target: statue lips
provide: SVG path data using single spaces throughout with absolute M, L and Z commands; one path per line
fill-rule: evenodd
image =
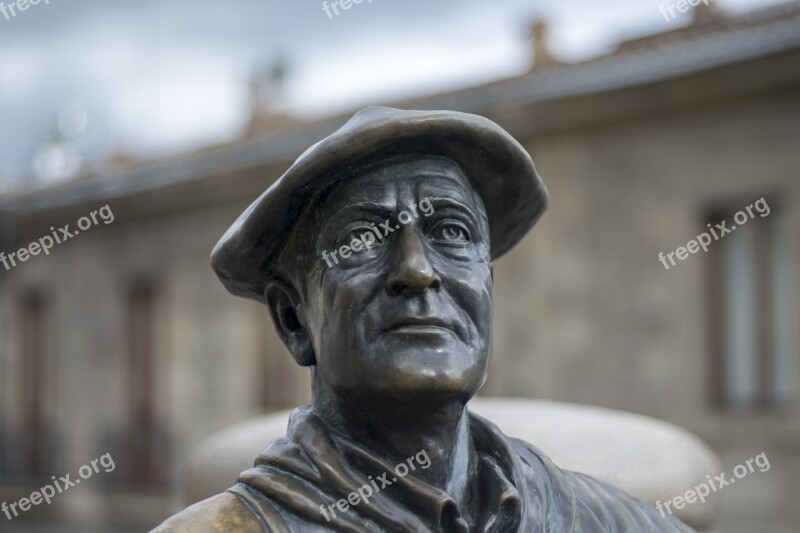
M 414 335 L 431 335 L 454 334 L 463 341 L 464 337 L 458 324 L 441 319 L 437 317 L 411 317 L 407 316 L 391 321 L 389 326 L 383 330 L 387 333 L 400 333 Z

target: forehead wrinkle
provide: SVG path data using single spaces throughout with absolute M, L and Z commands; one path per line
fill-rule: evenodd
M 454 199 L 462 202 L 488 228 L 488 220 L 481 196 L 458 164 L 454 161 L 436 156 L 422 155 L 418 158 L 412 159 L 390 160 L 374 165 L 363 167 L 352 174 L 350 179 L 336 187 L 320 213 L 324 220 L 330 220 L 345 210 L 360 204 L 372 210 L 379 210 L 390 213 L 400 209 L 398 203 L 416 202 L 414 197 L 419 198 L 441 197 L 451 191 Z M 375 182 L 386 184 L 386 188 L 377 190 L 363 186 Z M 325 207 L 337 209 L 329 215 L 324 213 Z M 411 187 L 402 186 L 411 180 Z M 428 187 L 432 189 L 426 196 L 425 192 Z M 381 198 L 386 198 L 388 202 L 381 202 Z
M 451 176 L 438 174 L 434 176 L 457 186 L 456 191 L 462 194 L 464 206 L 471 207 L 466 204 L 472 203 L 475 207 L 482 206 L 482 202 L 474 189 L 466 178 L 458 175 Z M 427 185 L 436 189 L 424 197 L 433 198 L 433 197 L 445 199 L 442 195 L 441 187 L 436 187 L 434 180 L 420 180 L 416 185 L 416 194 L 419 196 L 425 192 L 424 189 Z M 455 200 L 458 201 L 457 197 Z
M 343 214 L 348 214 L 351 212 L 357 213 L 358 212 L 372 212 L 380 214 L 385 214 L 393 212 L 396 206 L 392 204 L 384 204 L 376 202 L 357 202 L 352 204 L 348 204 L 338 209 L 328 217 L 329 220 L 336 218 Z
M 372 206 L 384 209 L 393 210 L 396 204 L 397 192 L 397 184 L 385 179 L 370 174 L 362 176 L 355 177 L 338 187 L 332 192 L 331 196 L 323 205 L 321 210 L 322 212 L 338 204 L 345 204 L 335 210 L 338 212 L 350 206 L 357 204 L 361 204 L 369 207 Z M 388 185 L 388 187 L 379 191 L 380 197 L 377 199 L 375 194 L 367 194 L 368 190 L 363 185 L 370 182 L 382 182 Z M 390 201 L 395 200 L 392 204 L 380 202 L 383 197 Z
M 372 181 L 385 181 L 398 178 L 405 179 L 432 178 L 440 177 L 452 179 L 456 181 L 467 181 L 460 167 L 455 161 L 443 157 L 420 154 L 416 156 L 404 156 L 400 158 L 392 158 L 384 161 L 374 162 L 363 167 L 353 173 L 350 182 L 355 183 L 362 183 Z

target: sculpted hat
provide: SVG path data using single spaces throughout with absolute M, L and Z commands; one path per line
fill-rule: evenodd
M 369 107 L 358 112 L 341 128 L 305 151 L 285 173 L 241 214 L 216 245 L 211 256 L 212 268 L 229 292 L 263 302 L 268 275 L 302 213 L 302 208 L 326 187 L 349 178 L 360 163 L 403 154 L 422 154 L 446 157 L 458 164 L 483 201 L 489 221 L 491 256 L 494 260 L 509 250 L 526 234 L 546 208 L 548 193 L 525 149 L 501 127 L 484 117 L 452 111 L 409 111 L 383 107 Z

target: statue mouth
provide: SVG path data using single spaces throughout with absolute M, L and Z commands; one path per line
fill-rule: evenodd
M 387 333 L 396 333 L 420 335 L 431 335 L 454 334 L 460 338 L 462 337 L 456 324 L 446 321 L 436 317 L 404 317 L 393 322 L 383 330 Z

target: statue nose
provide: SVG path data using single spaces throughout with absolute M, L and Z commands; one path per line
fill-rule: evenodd
M 433 268 L 428 260 L 423 241 L 417 231 L 411 226 L 403 226 L 401 233 L 398 237 L 392 258 L 391 270 L 387 280 L 387 288 L 391 294 L 402 294 L 406 292 L 418 294 L 429 288 L 437 290 L 441 287 L 441 278 L 434 272 Z

